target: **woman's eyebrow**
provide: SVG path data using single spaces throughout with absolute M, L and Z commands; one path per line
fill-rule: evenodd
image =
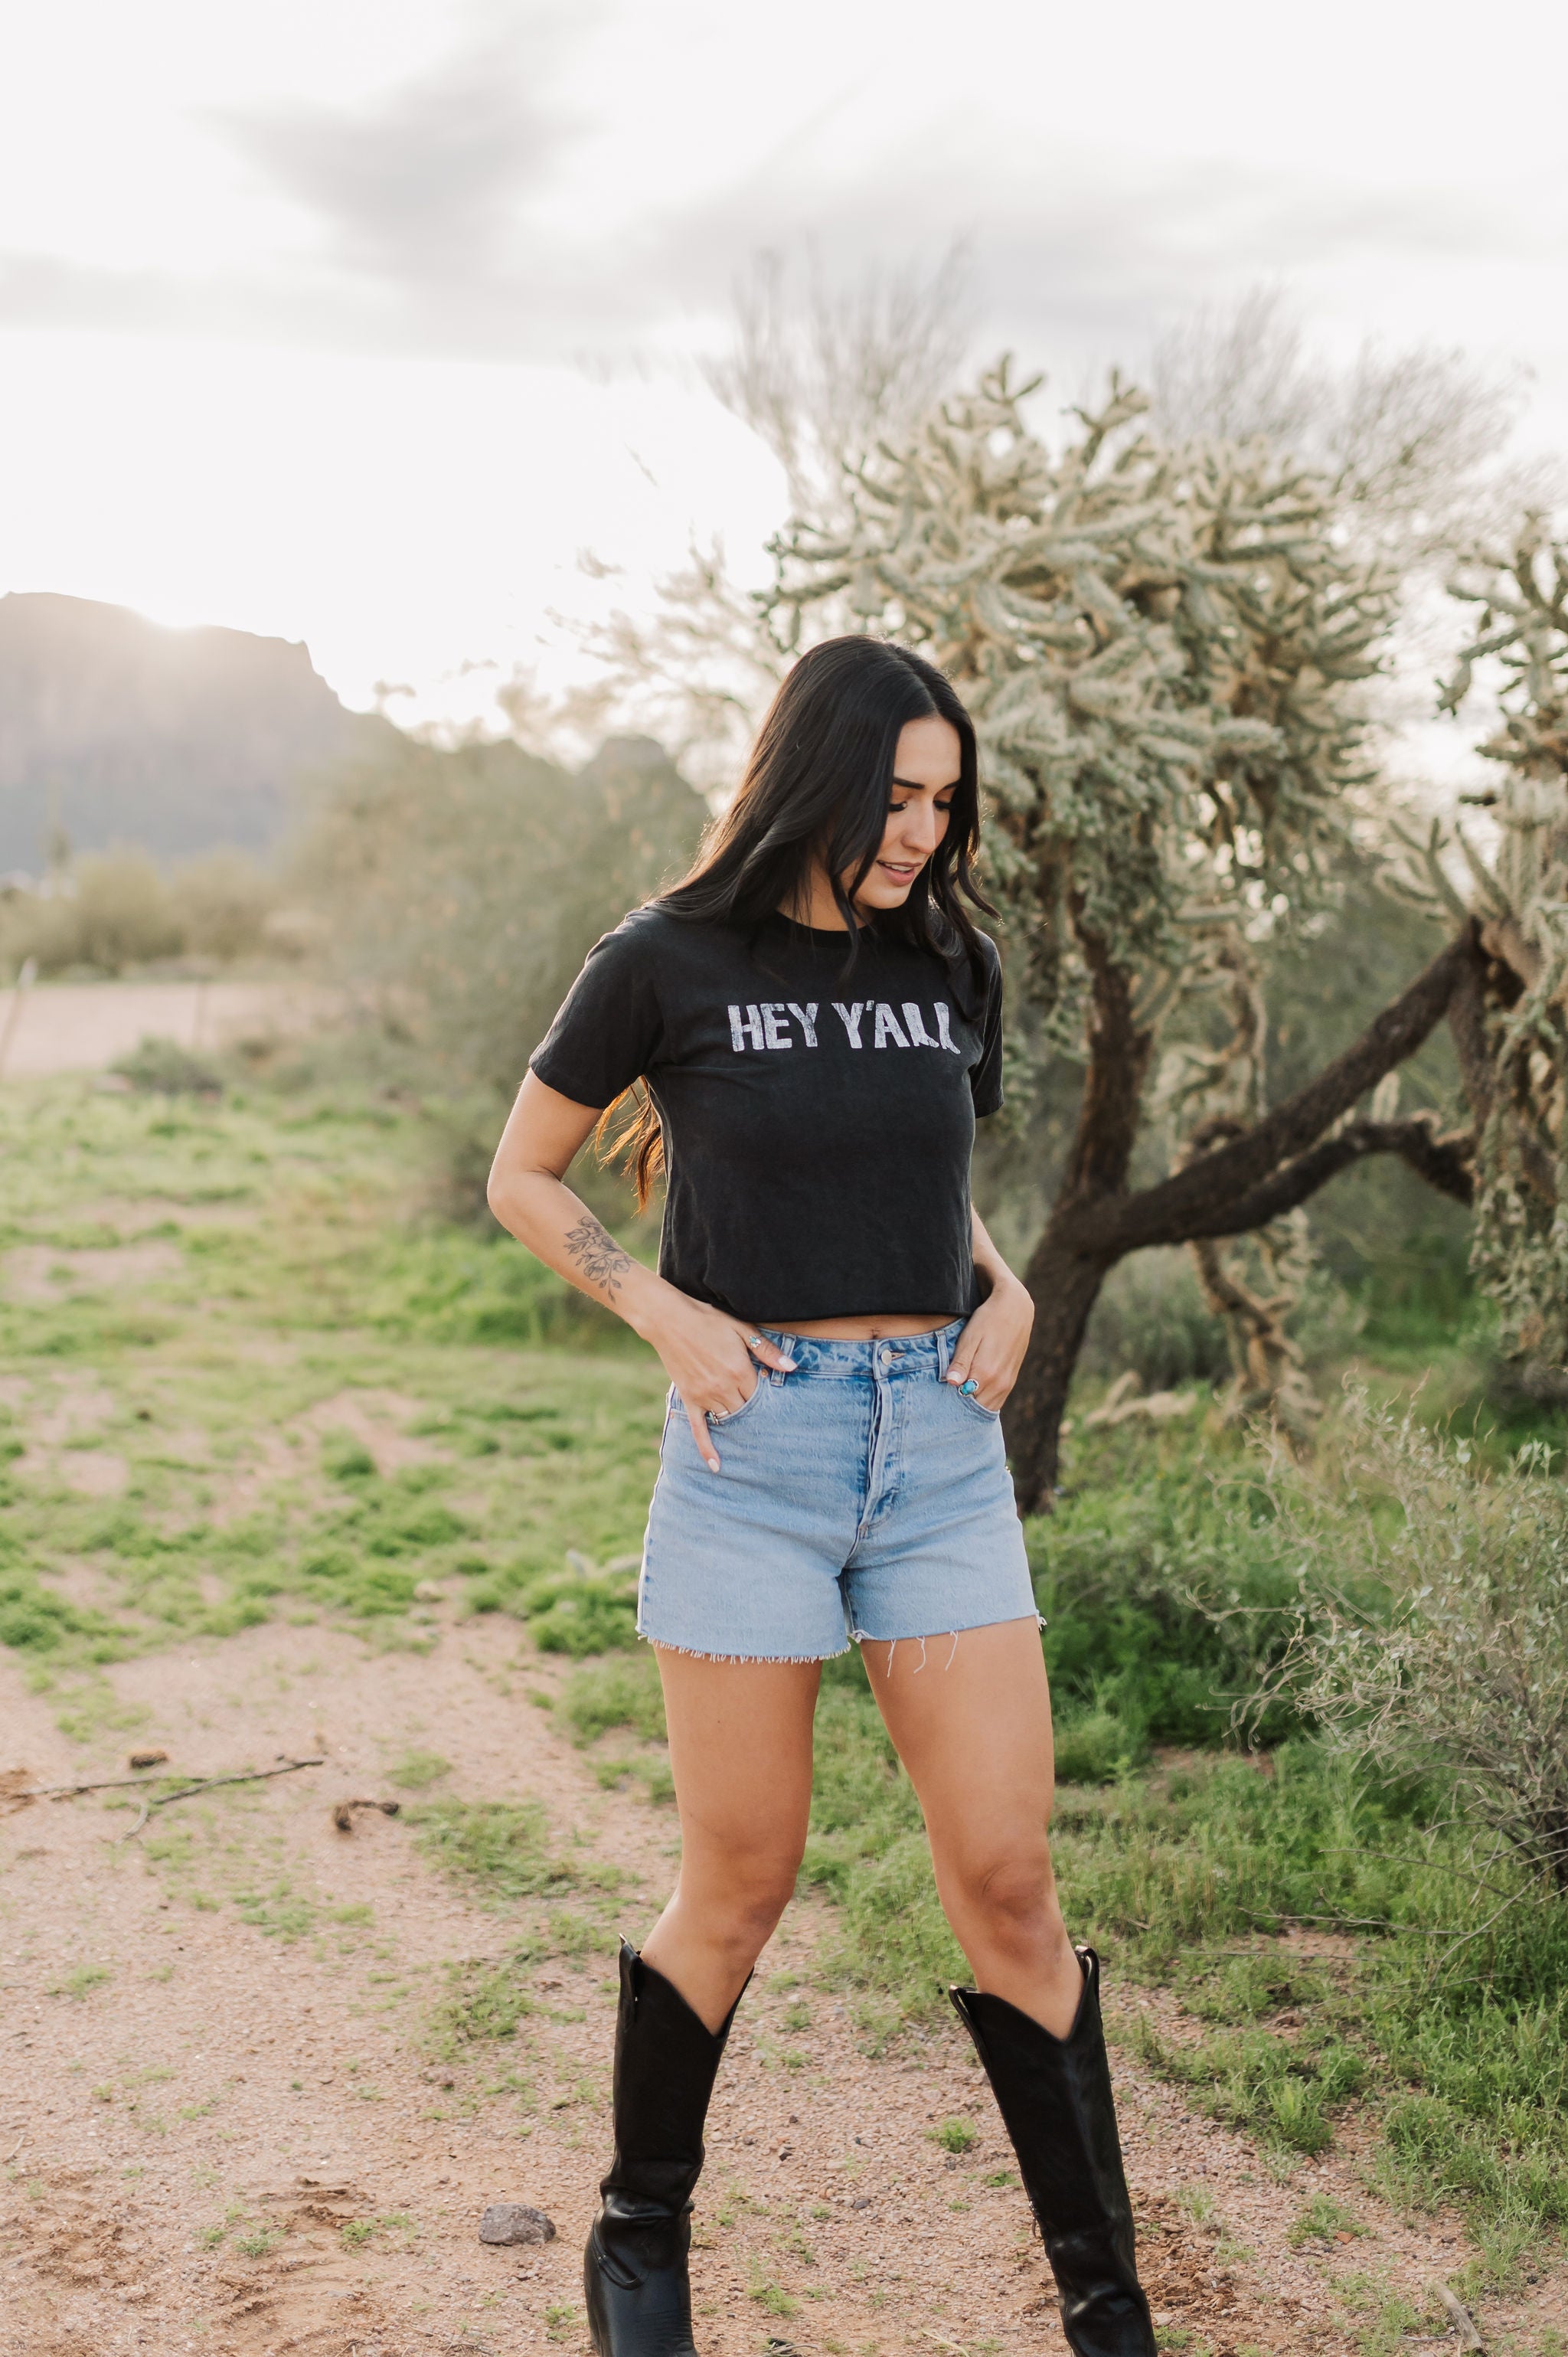
M 940 793 L 955 791 L 962 782 L 961 777 L 932 789 L 918 782 L 902 779 L 895 775 L 891 783 L 906 791 L 924 792 L 929 791 Z

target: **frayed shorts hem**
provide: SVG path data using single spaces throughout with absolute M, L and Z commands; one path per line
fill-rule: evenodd
M 640 1641 L 691 1659 L 732 1665 L 775 1663 L 789 1665 L 808 1665 L 843 1657 L 854 1645 L 917 1643 L 923 1646 L 945 1637 L 955 1644 L 959 1637 L 977 1628 L 1003 1626 L 1032 1619 L 1042 1631 L 1047 1624 L 1045 1617 L 1036 1611 L 1007 1615 L 1001 1619 L 930 1631 L 904 1631 L 896 1635 L 884 1635 L 862 1630 L 853 1631 L 843 1644 L 826 1651 L 801 1653 L 746 1652 L 712 1651 L 682 1644 L 640 1628 L 636 1631 Z
M 828 1652 L 813 1652 L 800 1654 L 741 1652 L 707 1651 L 678 1643 L 640 1630 L 638 1633 L 642 1641 L 693 1660 L 733 1665 L 775 1664 L 790 1665 L 808 1665 L 840 1657 L 851 1650 L 848 1641 Z

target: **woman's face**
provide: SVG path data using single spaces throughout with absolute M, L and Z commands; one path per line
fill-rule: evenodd
M 857 906 L 867 910 L 896 909 L 905 901 L 916 878 L 940 844 L 948 828 L 950 805 L 961 777 L 961 746 L 957 731 L 948 720 L 933 715 L 906 724 L 898 738 L 885 833 L 875 859 L 854 896 Z M 853 882 L 853 869 L 842 878 L 847 891 Z

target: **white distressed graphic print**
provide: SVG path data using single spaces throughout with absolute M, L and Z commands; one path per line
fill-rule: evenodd
M 842 1022 L 849 1048 L 929 1048 L 961 1055 L 962 1051 L 951 1036 L 950 1008 L 945 1003 L 934 1002 L 935 1036 L 929 1028 L 920 1006 L 905 1001 L 899 1009 L 886 1002 L 867 1000 L 832 1004 L 832 1010 Z M 790 1024 L 799 1025 L 804 1047 L 817 1048 L 819 1003 L 762 1002 L 745 1005 L 730 1004 L 727 1008 L 733 1050 L 737 1053 L 789 1049 L 797 1045 Z M 862 1027 L 868 1016 L 871 1019 L 869 1039 L 863 1039 Z

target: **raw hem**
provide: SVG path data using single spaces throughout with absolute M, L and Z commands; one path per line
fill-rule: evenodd
M 941 1636 L 950 1640 L 955 1649 L 958 1638 L 973 1628 L 1010 1625 L 1012 1620 L 1024 1620 L 1033 1617 L 1041 1631 L 1048 1625 L 1046 1617 L 1037 1613 L 1011 1615 L 1007 1620 L 966 1624 L 963 1628 L 905 1633 L 897 1637 L 877 1636 L 861 1630 L 851 1631 L 846 1643 L 825 1653 L 813 1652 L 803 1655 L 755 1654 L 713 1652 L 680 1645 L 639 1629 L 636 1632 L 640 1641 L 692 1659 L 736 1665 L 756 1663 L 779 1663 L 802 1666 L 841 1657 L 850 1651 L 850 1643 L 896 1645 L 909 1642 L 924 1645 Z
M 752 1654 L 708 1652 L 678 1644 L 639 1630 L 637 1633 L 643 1641 L 695 1660 L 737 1665 L 775 1663 L 794 1665 L 807 1665 L 839 1657 L 849 1651 L 848 1642 L 826 1653 L 814 1652 L 798 1656 L 769 1654 Z
M 938 1628 L 926 1631 L 906 1631 L 893 1637 L 855 1629 L 849 1633 L 855 1643 L 894 1643 L 935 1641 L 939 1638 L 953 1639 L 976 1630 L 1010 1625 L 1033 1619 L 1042 1631 L 1048 1626 L 1047 1619 L 1036 1610 L 1009 1614 L 999 1619 Z

